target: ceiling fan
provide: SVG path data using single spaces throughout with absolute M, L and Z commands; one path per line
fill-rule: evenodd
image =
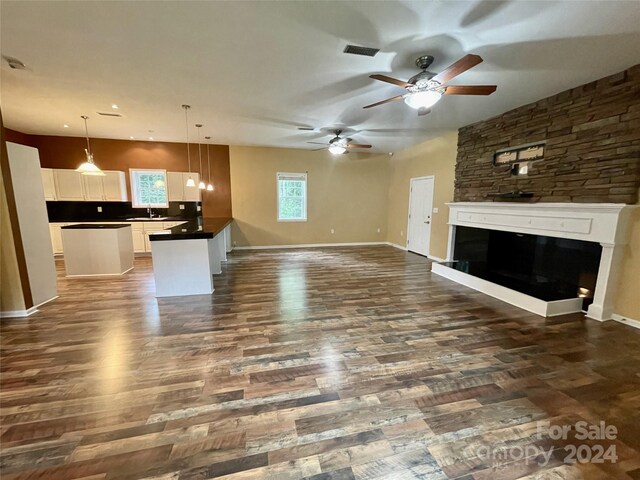
M 315 151 L 322 150 L 326 148 L 333 154 L 345 154 L 349 152 L 349 149 L 356 148 L 370 148 L 373 146 L 366 144 L 357 144 L 349 143 L 353 140 L 351 138 L 341 137 L 342 130 L 338 129 L 332 131 L 336 136 L 330 140 L 328 144 L 324 143 L 316 142 L 306 142 L 312 144 L 324 145 L 325 147 L 314 150 Z
M 468 54 L 438 74 L 426 71 L 435 58 L 430 55 L 425 55 L 418 58 L 415 63 L 422 71 L 405 82 L 394 78 L 379 74 L 371 75 L 370 78 L 389 83 L 405 88 L 407 93 L 365 106 L 364 109 L 403 99 L 406 104 L 412 108 L 418 110 L 418 115 L 425 115 L 429 113 L 432 106 L 444 95 L 489 95 L 498 89 L 496 85 L 467 86 L 448 86 L 443 84 L 471 68 L 479 64 L 483 61 L 479 55 Z

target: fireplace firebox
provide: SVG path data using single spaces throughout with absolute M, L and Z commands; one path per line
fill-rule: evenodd
M 456 226 L 453 260 L 443 265 L 545 301 L 553 301 L 579 297 L 583 299 L 582 307 L 585 311 L 592 302 L 595 289 L 602 248 L 598 243 L 569 239 L 461 226 Z

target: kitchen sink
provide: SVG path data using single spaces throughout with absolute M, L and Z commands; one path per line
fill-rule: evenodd
M 170 217 L 152 217 L 154 218 L 146 217 L 131 217 L 133 218 L 128 218 L 125 220 L 134 221 L 163 221 L 168 219 Z

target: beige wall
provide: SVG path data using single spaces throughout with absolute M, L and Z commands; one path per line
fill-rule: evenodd
M 388 157 L 354 153 L 337 156 L 332 155 L 325 150 L 314 152 L 306 150 L 259 147 L 238 147 L 230 146 L 231 186 L 234 222 L 232 234 L 236 246 L 254 246 L 360 242 L 386 242 L 387 197 L 389 170 Z M 277 222 L 277 201 L 276 172 L 308 173 L 308 209 L 306 222 Z
M 457 132 L 454 131 L 399 152 L 390 158 L 391 174 L 387 200 L 388 204 L 387 236 L 388 242 L 405 247 L 408 218 L 409 192 L 410 179 L 415 177 L 428 176 L 435 176 L 434 208 L 439 208 L 439 213 L 431 215 L 433 219 L 431 232 L 430 255 L 445 259 L 448 239 L 448 208 L 445 204 L 453 200 L 456 155 L 457 151 Z
M 618 293 L 614 308 L 615 313 L 624 317 L 636 320 L 640 320 L 640 208 L 637 208 L 634 213 L 630 221 L 629 242 L 627 246 L 626 244 L 622 271 L 618 286 Z

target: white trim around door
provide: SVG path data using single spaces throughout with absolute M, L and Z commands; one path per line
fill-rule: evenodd
M 407 250 L 424 256 L 429 257 L 434 195 L 435 187 L 435 176 L 424 176 L 422 177 L 415 177 L 410 179 L 410 185 L 407 224 L 407 240 L 406 244 Z

